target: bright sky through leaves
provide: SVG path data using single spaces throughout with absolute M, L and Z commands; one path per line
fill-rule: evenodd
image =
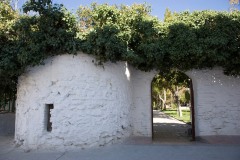
M 189 10 L 187 11 L 202 10 L 213 10 L 224 11 L 228 11 L 230 6 L 229 4 L 229 0 L 53 0 L 54 3 L 61 3 L 65 5 L 68 9 L 74 11 L 81 5 L 89 5 L 94 2 L 96 2 L 99 4 L 107 3 L 110 4 L 121 4 L 130 5 L 134 3 L 142 3 L 146 2 L 148 4 L 152 6 L 152 15 L 159 17 L 161 19 L 163 19 L 166 8 L 168 8 L 172 11 L 174 11 L 179 12 Z M 22 4 L 24 0 L 19 0 L 20 4 L 18 5 Z

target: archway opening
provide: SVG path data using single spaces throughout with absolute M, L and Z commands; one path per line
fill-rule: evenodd
M 172 70 L 167 73 L 160 73 L 155 76 L 152 81 L 151 88 L 152 86 L 152 136 L 154 142 L 168 142 L 166 143 L 173 142 L 178 142 L 180 143 L 195 140 L 194 112 L 194 99 L 193 92 L 192 81 L 187 75 L 182 72 L 176 70 Z

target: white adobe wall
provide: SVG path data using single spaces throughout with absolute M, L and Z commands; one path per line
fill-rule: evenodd
M 97 66 L 92 63 L 93 57 L 83 54 L 79 54 L 75 56 L 71 55 L 63 55 L 50 58 L 45 61 L 45 65 L 36 67 L 30 69 L 19 78 L 18 92 L 17 97 L 15 138 L 16 142 L 27 149 L 45 148 L 60 149 L 85 148 L 110 144 L 130 136 L 139 136 L 152 137 L 151 85 L 152 79 L 157 72 L 143 72 L 128 66 L 126 62 L 112 63 L 107 63 L 102 66 Z M 240 94 L 240 77 L 236 78 L 223 75 L 221 68 L 212 70 L 196 70 L 188 71 L 187 74 L 193 81 L 194 88 L 195 108 L 196 136 L 219 135 L 240 135 Z M 46 128 L 46 104 L 54 104 L 54 108 L 51 112 L 51 121 L 53 124 L 52 132 L 47 132 Z
M 131 115 L 131 109 L 133 105 L 132 96 L 132 90 L 130 72 L 125 62 L 120 62 L 116 64 L 112 63 L 107 63 L 102 66 L 97 66 L 92 63 L 93 58 L 84 54 L 78 54 L 77 56 L 69 55 L 62 55 L 46 60 L 45 65 L 32 68 L 20 77 L 19 81 L 17 97 L 16 118 L 16 127 L 15 138 L 16 142 L 26 148 L 32 149 L 41 148 L 63 149 L 80 148 L 86 148 L 96 146 L 102 146 L 112 143 L 129 136 L 132 134 Z M 52 131 L 47 133 L 46 126 L 46 104 L 54 104 L 54 109 L 51 111 Z
M 98 66 L 93 63 L 94 58 L 85 54 L 79 54 L 75 56 L 71 55 L 63 55 L 50 58 L 45 61 L 45 65 L 31 68 L 24 74 L 19 77 L 18 85 L 16 115 L 16 124 L 15 139 L 17 143 L 28 149 L 44 148 L 61 149 L 84 148 L 107 145 L 130 136 L 145 136 L 152 137 L 151 96 L 151 82 L 156 72 L 143 72 L 135 69 L 129 66 L 125 62 L 111 63 L 105 63 L 104 66 Z M 47 133 L 46 118 L 46 104 L 54 104 L 54 108 L 51 112 L 52 131 Z
M 152 137 L 152 107 L 151 100 L 152 102 L 151 93 L 151 85 L 153 78 L 157 73 L 156 71 L 147 72 L 143 72 L 138 70 L 133 70 L 132 75 L 133 98 L 133 104 L 134 102 L 132 113 L 133 134 L 135 136 Z
M 240 77 L 233 77 L 224 75 L 220 68 L 216 68 L 212 70 L 196 70 L 188 71 L 187 74 L 192 79 L 194 88 L 195 108 L 195 122 L 196 136 L 222 135 L 240 135 Z

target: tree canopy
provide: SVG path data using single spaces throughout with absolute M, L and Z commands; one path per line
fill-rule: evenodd
M 47 57 L 65 53 L 75 54 L 78 51 L 82 51 L 87 54 L 95 55 L 97 61 L 101 64 L 106 61 L 127 61 L 132 65 L 138 69 L 146 71 L 154 69 L 167 73 L 171 70 L 179 70 L 184 71 L 196 68 L 198 69 L 209 68 L 216 66 L 222 67 L 225 73 L 229 75 L 240 75 L 240 11 L 231 12 L 203 11 L 175 13 L 171 13 L 164 23 L 150 14 L 151 8 L 145 4 L 134 5 L 130 6 L 112 6 L 105 4 L 101 5 L 93 4 L 89 6 L 80 7 L 75 15 L 67 10 L 63 5 L 53 4 L 51 0 L 31 0 L 23 5 L 24 14 L 20 14 L 12 9 L 8 1 L 0 1 L 0 82 L 1 88 L 7 88 L 16 87 L 17 77 L 24 72 L 27 66 L 41 65 Z

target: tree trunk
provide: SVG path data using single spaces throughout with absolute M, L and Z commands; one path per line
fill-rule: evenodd
M 177 108 L 178 113 L 179 117 L 182 117 L 182 112 L 179 98 L 179 89 L 177 85 L 175 95 L 176 96 Z
M 166 90 L 164 88 L 163 93 L 164 91 L 164 96 L 163 101 L 164 99 L 163 104 L 163 109 L 166 110 L 166 98 L 167 100 L 166 95 Z
M 161 105 L 160 109 L 163 110 L 164 108 L 164 103 L 165 103 L 163 98 L 162 98 L 160 94 L 158 95 L 160 102 L 161 100 Z

